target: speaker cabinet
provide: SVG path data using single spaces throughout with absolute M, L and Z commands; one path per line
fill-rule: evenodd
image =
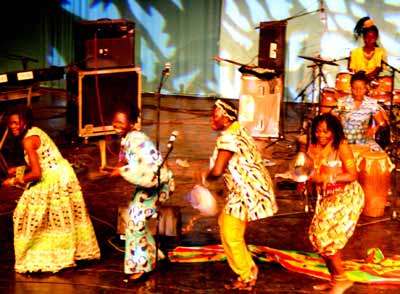
M 259 50 L 259 59 L 258 63 L 259 67 L 265 68 L 274 69 L 277 74 L 283 74 L 285 67 L 285 53 L 286 27 L 287 23 L 284 21 L 274 21 L 270 22 L 261 22 L 260 25 Z
M 135 66 L 134 57 L 134 51 L 135 23 L 124 20 L 98 20 L 96 21 L 82 21 L 75 23 L 74 29 L 75 31 L 75 64 L 82 69 L 97 69 Z
M 129 105 L 139 113 L 138 120 L 136 128 L 141 129 L 141 120 L 140 116 L 141 108 L 141 70 L 137 67 L 129 67 L 127 68 L 109 69 L 86 71 L 77 68 L 71 69 L 67 72 L 68 113 L 68 121 L 70 125 L 77 125 L 78 136 L 85 137 L 114 134 L 112 124 L 112 111 L 115 105 L 122 104 Z

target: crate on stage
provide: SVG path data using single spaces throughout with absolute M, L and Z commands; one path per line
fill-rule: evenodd
M 112 120 L 112 111 L 114 106 L 122 103 L 129 105 L 139 113 L 138 120 L 136 128 L 141 129 L 141 119 L 140 115 L 141 107 L 141 69 L 138 67 L 125 67 L 123 68 L 92 70 L 82 70 L 78 68 L 72 68 L 67 71 L 67 96 L 68 110 L 67 118 L 69 125 L 77 129 L 78 136 L 87 138 L 88 137 L 115 134 L 111 124 Z

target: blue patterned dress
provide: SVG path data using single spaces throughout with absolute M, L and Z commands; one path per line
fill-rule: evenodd
M 337 114 L 338 114 L 343 126 L 346 138 L 350 144 L 354 144 L 369 145 L 370 149 L 376 151 L 382 151 L 382 148 L 378 145 L 376 141 L 371 138 L 368 138 L 366 135 L 371 117 L 381 111 L 384 111 L 382 107 L 378 104 L 378 101 L 365 96 L 364 97 L 361 105 L 357 110 L 355 107 L 354 99 L 351 95 L 337 100 L 337 108 L 332 111 Z
M 127 274 L 151 272 L 154 269 L 156 260 L 156 250 L 155 241 L 147 226 L 147 220 L 154 216 L 156 209 L 156 205 L 158 190 L 157 170 L 162 161 L 161 156 L 147 135 L 138 131 L 131 131 L 121 141 L 120 161 L 128 163 L 120 168 L 122 177 L 129 182 L 137 186 L 128 207 L 128 221 L 125 238 L 126 236 L 124 271 Z M 174 187 L 172 172 L 164 166 L 161 170 L 160 177 L 160 196 L 159 201 L 163 202 L 167 201 Z

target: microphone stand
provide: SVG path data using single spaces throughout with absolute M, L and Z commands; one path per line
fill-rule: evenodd
M 293 19 L 304 16 L 309 15 L 320 12 L 323 12 L 323 9 L 319 8 L 319 9 L 309 12 L 307 12 L 295 15 L 281 20 L 275 21 L 271 21 L 267 23 L 262 24 L 259 26 L 255 27 L 255 29 L 262 29 L 271 25 L 278 24 L 276 23 L 286 22 Z
M 161 169 L 172 149 L 172 144 L 171 144 L 165 158 L 163 160 L 157 169 L 157 198 L 155 206 L 156 206 L 156 225 L 155 242 L 156 248 L 155 260 L 156 258 L 155 265 L 155 269 L 159 268 L 158 267 L 158 263 L 159 237 L 159 226 L 160 216 L 159 205 L 161 178 L 160 180 L 161 173 Z M 161 90 L 164 82 L 168 76 L 166 69 L 163 69 L 159 85 L 155 94 L 157 102 L 156 121 L 156 148 L 158 152 L 159 156 L 161 156 L 160 143 L 160 122 L 161 100 Z

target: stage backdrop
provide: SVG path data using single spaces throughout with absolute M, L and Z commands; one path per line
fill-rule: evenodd
M 312 78 L 311 62 L 298 57 L 298 55 L 311 56 L 319 55 L 325 59 L 341 59 L 349 55 L 350 50 L 360 45 L 354 40 L 352 31 L 357 20 L 363 16 L 370 15 L 380 29 L 380 44 L 388 51 L 389 63 L 398 69 L 400 62 L 400 49 L 398 32 L 400 25 L 400 1 L 390 0 L 383 1 L 367 0 L 281 0 L 162 0 L 45 0 L 41 1 L 7 1 L 7 9 L 1 10 L 0 25 L 0 34 L 2 38 L 0 45 L 0 72 L 4 72 L 22 69 L 21 57 L 29 57 L 28 68 L 40 68 L 54 65 L 63 66 L 70 65 L 74 59 L 73 22 L 83 20 L 112 19 L 125 19 L 135 23 L 135 63 L 142 68 L 143 92 L 152 92 L 156 91 L 164 65 L 168 62 L 172 63 L 171 74 L 163 88 L 163 93 L 207 97 L 239 98 L 240 74 L 237 65 L 225 62 L 215 62 L 212 57 L 217 56 L 244 64 L 258 64 L 260 22 L 287 20 L 285 63 L 285 101 L 298 101 L 303 99 L 309 102 L 311 98 L 311 87 L 307 90 L 304 98 L 298 96 Z M 323 71 L 327 80 L 323 87 L 334 87 L 337 73 L 346 71 L 348 61 L 342 60 L 337 62 L 339 66 L 323 65 Z M 52 86 L 64 87 L 64 80 L 47 83 Z M 318 11 L 321 7 L 321 2 L 325 7 L 325 16 Z M 400 87 L 396 77 L 395 89 Z

